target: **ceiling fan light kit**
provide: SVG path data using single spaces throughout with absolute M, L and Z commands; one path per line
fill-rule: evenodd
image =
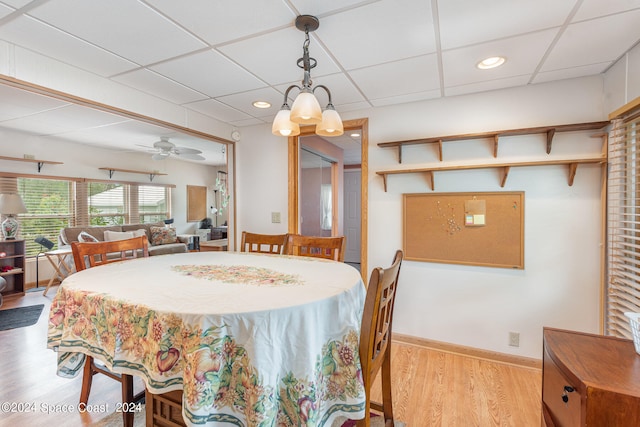
M 316 125 L 316 134 L 324 136 L 338 136 L 343 134 L 343 126 L 341 118 L 333 106 L 331 92 L 325 85 L 312 86 L 311 71 L 317 64 L 316 59 L 310 57 L 308 48 L 310 43 L 309 32 L 315 31 L 319 26 L 319 21 L 317 17 L 309 15 L 299 15 L 295 22 L 296 28 L 305 33 L 305 40 L 303 46 L 303 57 L 298 59 L 297 65 L 304 70 L 304 76 L 302 82 L 302 86 L 294 85 L 289 86 L 285 92 L 283 104 L 273 121 L 272 133 L 277 136 L 295 136 L 300 134 L 299 125 Z M 328 102 L 323 112 L 315 93 L 316 89 L 321 89 L 325 91 L 328 97 Z M 300 90 L 291 107 L 287 104 L 290 91 L 294 88 Z

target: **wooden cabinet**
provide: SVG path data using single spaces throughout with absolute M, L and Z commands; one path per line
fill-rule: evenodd
M 6 286 L 2 293 L 3 297 L 18 296 L 24 295 L 24 279 L 25 257 L 25 241 L 20 238 L 15 240 L 0 240 L 0 276 L 6 280 Z
M 619 427 L 640 425 L 640 356 L 635 351 L 632 340 L 549 328 L 544 328 L 544 337 L 542 411 L 543 426 L 551 427 L 588 426 L 614 426 Z

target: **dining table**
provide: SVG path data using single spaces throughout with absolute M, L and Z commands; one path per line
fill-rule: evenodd
M 113 263 L 84 270 L 65 277 L 50 306 L 47 346 L 57 352 L 57 375 L 73 378 L 81 372 L 86 355 L 93 356 L 114 372 L 139 376 L 144 383 L 147 392 L 156 395 L 181 390 L 183 422 L 187 426 L 329 426 L 343 418 L 359 419 L 364 417 L 365 396 L 359 354 L 359 335 L 366 290 L 360 272 L 347 264 L 318 258 L 236 252 L 211 251 L 154 256 Z M 147 416 L 147 426 L 155 425 Z

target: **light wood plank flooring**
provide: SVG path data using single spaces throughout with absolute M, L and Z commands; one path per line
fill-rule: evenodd
M 541 374 L 539 369 L 516 366 L 430 349 L 415 345 L 394 343 L 392 356 L 394 407 L 396 419 L 405 422 L 408 427 L 485 427 L 498 426 L 529 427 L 540 426 Z M 52 288 L 45 298 L 40 291 L 29 293 L 23 298 L 6 300 L 2 309 L 44 303 L 44 311 L 38 323 L 33 326 L 0 332 L 0 402 L 27 402 L 37 405 L 34 413 L 0 413 L 0 426 L 57 427 L 71 427 L 90 426 L 110 414 L 97 412 L 80 414 L 75 410 L 80 392 L 80 377 L 73 379 L 60 378 L 56 374 L 56 357 L 54 352 L 46 348 L 46 331 L 49 304 L 57 288 Z M 95 378 L 89 405 L 107 405 L 112 413 L 120 397 L 119 384 L 99 374 Z M 65 407 L 55 405 L 67 405 L 74 409 L 68 413 L 63 412 Z M 379 387 L 372 392 L 374 399 L 379 398 Z

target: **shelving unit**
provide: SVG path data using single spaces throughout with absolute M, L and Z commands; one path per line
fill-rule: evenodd
M 522 128 L 489 132 L 476 133 L 442 136 L 379 143 L 378 146 L 382 148 L 398 148 L 398 162 L 402 164 L 402 147 L 410 145 L 433 144 L 438 144 L 438 156 L 440 161 L 443 161 L 442 148 L 444 142 L 449 142 L 478 139 L 488 139 L 492 141 L 493 145 L 493 157 L 496 159 L 498 152 L 499 137 L 538 134 L 546 134 L 546 153 L 551 154 L 553 137 L 556 133 L 563 132 L 581 131 L 590 130 L 601 130 L 611 123 L 607 121 L 592 122 L 527 128 Z
M 12 297 L 24 295 L 24 279 L 25 257 L 25 240 L 19 239 L 13 240 L 0 240 L 0 267 L 12 267 L 12 269 L 5 272 L 0 272 L 0 276 L 6 280 L 7 286 L 2 292 L 3 297 Z
M 377 145 L 382 148 L 398 148 L 398 162 L 402 164 L 402 148 L 408 145 L 437 144 L 439 161 L 443 161 L 442 148 L 444 142 L 467 140 L 489 139 L 493 144 L 493 157 L 496 158 L 498 153 L 498 145 L 500 137 L 536 134 L 546 134 L 546 152 L 550 155 L 554 135 L 559 132 L 570 132 L 596 130 L 602 130 L 611 123 L 607 121 L 583 123 L 515 129 L 478 133 L 452 135 L 381 143 Z M 434 176 L 436 172 L 485 169 L 502 169 L 502 174 L 499 186 L 504 187 L 511 168 L 518 167 L 524 167 L 558 165 L 566 165 L 568 172 L 568 185 L 572 187 L 578 166 L 582 164 L 603 164 L 607 163 L 606 150 L 607 132 L 601 132 L 591 136 L 602 138 L 603 148 L 601 157 L 546 160 L 523 162 L 486 163 L 467 165 L 440 166 L 424 168 L 407 168 L 376 171 L 377 174 L 383 177 L 384 191 L 387 191 L 388 175 L 405 174 L 424 174 L 431 190 L 435 190 Z
M 155 171 L 143 171 L 123 169 L 118 168 L 106 167 L 102 167 L 98 169 L 100 170 L 104 170 L 109 171 L 109 178 L 112 178 L 115 172 L 122 172 L 127 173 L 142 174 L 149 175 L 150 181 L 153 181 L 154 176 L 167 175 L 166 173 L 162 173 Z
M 504 187 L 511 168 L 516 167 L 546 166 L 551 165 L 566 165 L 568 168 L 568 185 L 572 187 L 577 169 L 579 164 L 601 164 L 606 162 L 606 158 L 601 157 L 595 158 L 576 159 L 522 162 L 481 164 L 456 166 L 447 166 L 427 168 L 389 170 L 377 171 L 375 174 L 382 175 L 384 183 L 384 191 L 387 192 L 387 176 L 397 174 L 424 174 L 430 186 L 431 190 L 435 190 L 434 177 L 435 172 L 462 170 L 487 169 L 491 168 L 496 169 L 502 169 L 502 177 L 500 181 L 500 186 Z
M 26 158 L 18 158 L 12 157 L 0 156 L 0 160 L 15 161 L 35 163 L 37 164 L 38 173 L 40 173 L 42 168 L 44 164 L 54 165 L 63 164 L 63 162 L 51 161 Z

